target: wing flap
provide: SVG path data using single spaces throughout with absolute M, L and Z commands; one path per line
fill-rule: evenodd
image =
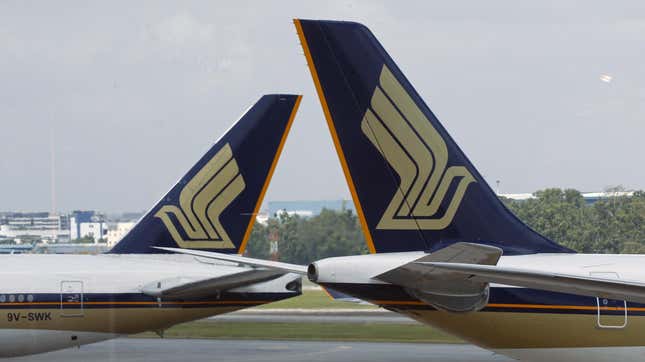
M 479 292 L 485 283 L 471 283 L 463 274 L 440 268 L 429 268 L 427 263 L 442 262 L 495 265 L 502 254 L 502 250 L 496 247 L 478 244 L 459 242 L 403 265 L 376 276 L 373 278 L 379 280 L 413 289 L 430 290 L 437 293 L 448 288 L 448 294 L 466 292 L 470 295 L 473 290 Z
M 171 278 L 158 281 L 145 285 L 142 289 L 143 293 L 152 296 L 166 298 L 191 298 L 215 295 L 220 292 L 257 283 L 263 282 L 274 279 L 284 274 L 282 271 L 265 269 L 251 269 L 238 273 L 211 278 L 199 279 L 194 279 L 183 277 Z
M 440 309 L 456 312 L 467 312 L 480 310 L 488 303 L 489 290 L 487 281 L 472 280 L 462 273 L 440 268 L 432 268 L 433 262 L 470 263 L 492 265 L 496 264 L 502 254 L 502 249 L 487 245 L 459 242 L 387 271 L 373 278 L 404 287 L 409 294 L 428 304 Z
M 464 263 L 438 262 L 427 262 L 423 261 L 416 263 L 420 266 L 433 270 L 437 269 L 460 274 L 469 279 L 475 281 L 501 284 L 573 294 L 641 303 L 645 303 L 645 284 L 631 281 L 597 278 L 583 275 L 565 274 L 489 265 L 479 265 Z

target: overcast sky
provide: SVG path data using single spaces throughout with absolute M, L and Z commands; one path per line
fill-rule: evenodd
M 305 95 L 267 195 L 267 200 L 329 199 L 350 198 L 291 19 L 295 17 L 361 21 L 369 26 L 489 183 L 501 180 L 501 192 L 530 192 L 547 187 L 569 187 L 593 192 L 618 183 L 637 190 L 645 187 L 645 1 L 619 1 L 311 1 L 183 1 L 36 2 L 0 1 L 0 210 L 50 210 L 50 138 L 55 138 L 57 209 L 144 210 L 153 205 L 242 112 L 263 93 L 287 92 Z

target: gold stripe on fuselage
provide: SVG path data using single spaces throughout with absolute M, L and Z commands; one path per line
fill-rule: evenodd
M 490 349 L 523 348 L 567 348 L 592 347 L 645 346 L 645 316 L 628 316 L 627 325 L 623 328 L 601 328 L 597 326 L 597 314 L 535 313 L 489 312 L 455 313 L 441 311 L 419 310 L 399 310 L 399 312 L 423 323 L 430 325 L 461 338 L 471 343 Z M 604 323 L 621 326 L 624 316 L 603 316 Z
M 90 332 L 124 334 L 132 334 L 147 331 L 165 329 L 176 324 L 204 318 L 246 308 L 251 304 L 263 304 L 267 302 L 238 301 L 233 305 L 218 305 L 214 302 L 203 302 L 203 307 L 186 308 L 165 306 L 161 308 L 156 305 L 147 308 L 137 307 L 129 308 L 125 307 L 113 308 L 55 309 L 50 308 L 4 309 L 0 312 L 0 329 L 68 330 Z M 40 317 L 36 320 L 21 317 L 29 314 Z M 138 305 L 149 302 L 123 302 L 123 304 L 133 304 Z M 92 305 L 99 305 L 103 302 L 93 302 Z M 186 302 L 186 304 L 200 304 L 195 302 Z M 113 304 L 120 304 L 117 302 L 104 302 Z M 171 304 L 182 304 L 180 303 L 167 303 Z M 77 312 L 81 316 L 76 316 Z M 87 305 L 91 303 L 83 303 Z
M 222 300 L 220 301 L 163 301 L 159 302 L 155 301 L 111 301 L 83 302 L 82 306 L 99 305 L 153 305 L 158 307 L 178 305 L 256 305 L 269 303 L 274 301 L 230 301 Z M 22 307 L 38 305 L 45 306 L 45 305 L 56 306 L 64 305 L 71 306 L 78 306 L 80 309 L 81 303 L 77 302 L 32 302 L 14 303 L 9 302 L 0 304 L 3 306 L 24 306 Z
M 645 316 L 637 315 L 630 315 L 630 312 L 645 312 L 644 307 L 627 307 L 627 325 L 623 328 L 602 328 L 598 326 L 598 314 L 588 312 L 598 312 L 598 306 L 489 303 L 483 311 L 467 313 L 453 313 L 432 309 L 421 301 L 409 300 L 398 301 L 394 300 L 374 300 L 370 302 L 388 308 L 459 337 L 471 343 L 490 349 L 523 348 L 609 347 L 620 346 L 644 346 L 645 342 L 642 337 L 645 333 Z M 620 327 L 625 321 L 624 315 L 602 315 L 603 324 Z M 600 311 L 623 313 L 626 309 L 619 307 L 600 307 Z M 495 308 L 524 310 L 522 312 L 504 311 L 490 311 Z M 412 308 L 426 305 L 427 309 Z M 557 310 L 570 312 L 553 313 Z M 587 313 L 572 313 L 576 311 Z
M 555 305 L 533 304 L 515 304 L 493 303 L 488 303 L 485 308 L 530 309 L 561 310 L 569 310 L 592 311 L 598 310 L 598 306 L 587 306 L 565 305 Z M 408 305 L 421 306 L 428 306 L 424 302 L 413 300 L 398 301 L 394 300 L 371 300 L 370 302 L 377 305 L 386 306 Z M 618 307 L 609 307 L 601 306 L 600 311 L 624 311 L 626 308 Z M 627 307 L 627 312 L 645 312 L 645 308 L 641 307 Z

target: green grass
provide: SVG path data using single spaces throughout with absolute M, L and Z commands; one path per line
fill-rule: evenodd
M 346 323 L 320 323 L 316 324 L 302 323 L 285 323 L 227 322 L 203 320 L 178 325 L 166 330 L 164 334 L 165 338 L 201 338 L 224 339 L 260 339 L 264 340 L 339 341 L 397 342 L 438 343 L 461 343 L 461 340 L 424 325 L 377 323 L 352 324 Z M 158 337 L 154 333 L 146 332 L 133 337 L 148 338 Z
M 259 309 L 289 309 L 293 308 L 308 309 L 373 309 L 377 307 L 370 305 L 363 305 L 355 303 L 338 301 L 331 299 L 323 290 L 304 290 L 302 295 L 277 302 L 271 303 L 257 307 Z
M 267 340 L 341 341 L 394 342 L 446 343 L 461 343 L 461 340 L 425 325 L 385 323 L 298 323 L 276 322 L 229 322 L 213 320 L 202 320 L 182 324 L 172 327 L 164 332 L 164 336 L 168 338 L 256 339 Z M 323 290 L 305 290 L 301 296 L 261 306 L 255 308 L 266 309 L 373 309 L 378 307 L 332 300 Z M 155 333 L 147 332 L 133 336 L 141 338 L 153 338 L 158 337 Z

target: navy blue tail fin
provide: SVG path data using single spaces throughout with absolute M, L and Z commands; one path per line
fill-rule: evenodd
M 173 247 L 208 250 L 226 253 L 243 253 L 258 211 L 300 102 L 301 96 L 291 95 L 265 95 L 239 119 L 189 171 L 136 225 L 110 252 L 120 254 L 163 252 L 153 247 Z
M 522 254 L 542 252 L 572 252 L 533 231 L 513 215 L 501 202 L 446 131 L 372 33 L 364 25 L 349 22 L 294 20 L 344 172 L 366 235 L 368 246 L 372 252 L 390 252 L 420 250 L 432 251 L 457 242 L 484 243 L 501 247 L 505 254 Z

